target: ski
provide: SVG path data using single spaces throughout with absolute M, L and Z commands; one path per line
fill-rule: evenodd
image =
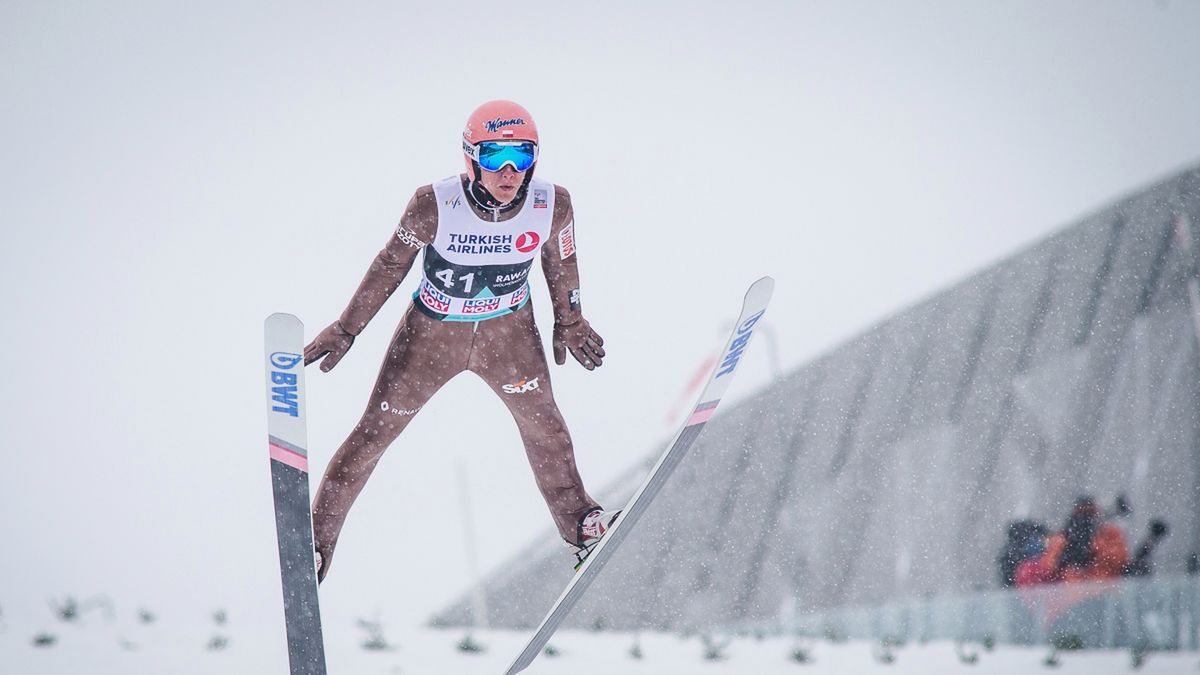
M 306 418 L 307 401 L 305 397 L 303 351 L 303 324 L 296 316 L 276 312 L 265 320 L 265 361 L 269 450 L 290 669 L 290 675 L 326 675 L 326 670 L 314 559 L 314 549 L 308 478 Z
M 741 315 L 691 414 L 611 527 L 579 568 L 522 651 L 506 671 L 506 675 L 513 675 L 527 668 L 544 648 L 555 631 L 610 559 L 629 532 L 636 524 L 701 432 L 730 384 L 740 358 L 752 336 L 754 327 L 764 314 L 773 291 L 774 281 L 769 277 L 763 277 L 751 285 L 745 296 Z

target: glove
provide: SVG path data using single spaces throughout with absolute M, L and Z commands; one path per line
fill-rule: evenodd
M 323 372 L 327 372 L 334 368 L 354 343 L 355 336 L 342 329 L 340 322 L 335 322 L 320 332 L 317 336 L 304 350 L 304 358 L 306 366 L 324 357 L 320 367 Z
M 570 324 L 555 323 L 553 334 L 553 350 L 556 363 L 562 366 L 566 361 L 566 353 L 568 349 L 574 358 L 589 371 L 601 366 L 605 352 L 603 348 L 604 341 L 590 326 L 588 322 L 582 317 L 575 322 Z

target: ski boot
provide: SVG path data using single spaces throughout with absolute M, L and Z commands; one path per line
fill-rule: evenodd
M 563 541 L 576 557 L 574 569 L 578 570 L 584 563 L 592 551 L 615 522 L 621 511 L 605 511 L 600 508 L 594 508 L 580 517 L 576 531 L 576 544 L 565 540 Z

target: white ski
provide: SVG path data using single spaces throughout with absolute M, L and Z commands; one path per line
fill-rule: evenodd
M 714 369 L 690 416 L 612 526 L 575 574 L 525 647 L 508 669 L 506 675 L 519 673 L 531 664 L 637 522 L 696 439 L 715 410 L 731 381 L 741 356 L 752 336 L 754 327 L 764 314 L 773 291 L 774 281 L 768 276 L 755 282 L 746 293 L 741 314 L 719 360 Z
M 309 496 L 306 421 L 307 402 L 304 384 L 303 341 L 303 324 L 296 316 L 276 312 L 265 320 L 265 352 L 267 408 L 270 459 L 289 657 L 291 675 L 326 675 L 326 668 L 315 571 L 313 534 Z

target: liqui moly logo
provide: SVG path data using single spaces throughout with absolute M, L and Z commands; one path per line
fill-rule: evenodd
M 516 291 L 512 293 L 509 303 L 510 307 L 518 305 L 527 297 L 529 290 L 529 286 L 526 284 Z
M 419 293 L 420 300 L 430 309 L 436 312 L 447 313 L 450 311 L 450 304 L 451 298 L 442 293 L 432 286 L 426 278 L 422 283 Z
M 485 122 L 485 125 L 488 132 L 494 133 L 506 127 L 515 126 L 522 126 L 526 124 L 525 120 L 522 118 L 513 118 L 509 119 L 501 118 L 497 118 Z
M 467 315 L 473 315 L 489 313 L 500 309 L 501 298 L 497 297 L 491 298 L 470 299 L 463 302 L 462 314 Z
M 766 311 L 762 310 L 750 317 L 739 326 L 733 339 L 721 361 L 716 378 L 720 378 L 733 372 L 736 368 L 743 351 L 751 338 L 754 327 Z
M 286 352 L 276 352 L 271 354 L 269 358 L 271 367 L 270 375 L 273 406 L 272 411 L 286 414 L 293 417 L 299 417 L 299 398 L 298 375 L 294 372 L 283 372 L 292 370 L 303 361 L 302 355 Z

